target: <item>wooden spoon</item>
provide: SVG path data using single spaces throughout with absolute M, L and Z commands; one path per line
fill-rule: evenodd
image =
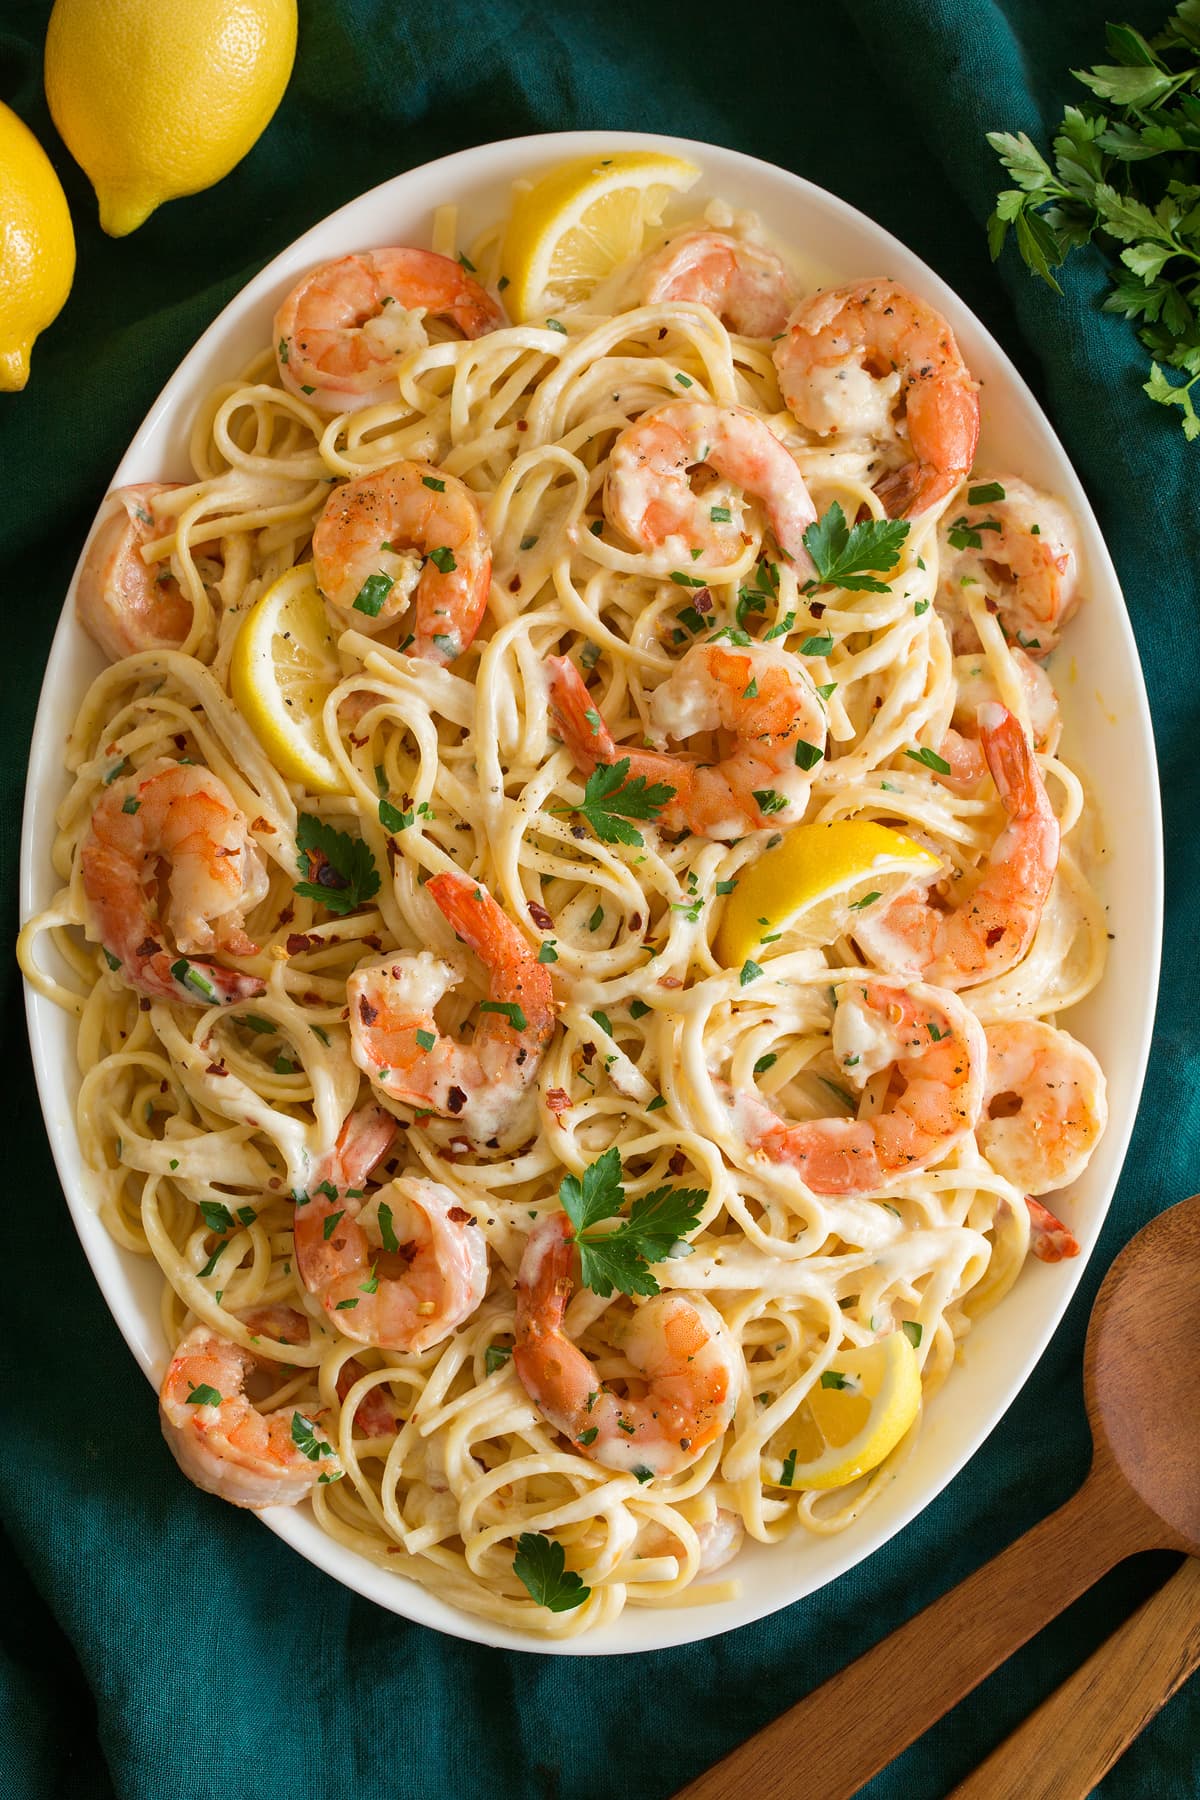
M 1163 1212 L 1140 1231 L 1114 1261 L 1097 1296 L 1087 1334 L 1084 1368 L 1085 1399 L 1095 1447 L 1090 1473 L 1074 1497 L 981 1568 L 683 1789 L 678 1800 L 846 1800 L 1117 1562 L 1142 1549 L 1169 1548 L 1200 1555 L 1200 1411 L 1195 1398 L 1200 1379 L 1200 1195 Z

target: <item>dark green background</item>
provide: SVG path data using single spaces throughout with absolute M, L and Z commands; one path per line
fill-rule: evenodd
M 997 335 L 1041 397 L 1092 497 L 1125 587 L 1148 679 L 1164 780 L 1168 850 L 1167 978 L 1138 1135 L 1100 1247 L 1067 1319 L 1022 1396 L 965 1473 L 903 1535 L 838 1584 L 763 1623 L 698 1646 L 641 1658 L 565 1662 L 474 1648 L 403 1622 L 336 1587 L 256 1525 L 183 1484 L 158 1435 L 153 1396 L 120 1341 L 76 1244 L 38 1120 L 14 964 L 0 963 L 12 1114 L 6 1138 L 5 1319 L 1 1336 L 0 1795 L 81 1800 L 302 1800 L 308 1796 L 445 1800 L 482 1790 L 519 1800 L 659 1800 L 1060 1502 L 1080 1482 L 1089 1454 L 1079 1386 L 1084 1325 L 1103 1268 L 1142 1221 L 1197 1186 L 1198 983 L 1192 917 L 1200 876 L 1194 821 L 1200 444 L 1188 450 L 1173 418 L 1141 396 L 1141 356 L 1125 323 L 1099 314 L 1097 263 L 1076 257 L 1057 302 L 1007 252 L 998 272 L 988 263 L 983 226 L 998 180 L 984 128 L 1027 129 L 1042 140 L 1074 88 L 1067 69 L 1103 59 L 1104 0 L 859 0 L 754 11 L 711 0 L 547 4 L 302 0 L 298 64 L 280 113 L 244 163 L 212 192 L 167 205 L 127 241 L 103 238 L 90 189 L 49 125 L 39 74 L 48 0 L 5 0 L 0 10 L 0 94 L 30 122 L 62 174 L 79 236 L 79 271 L 65 312 L 37 345 L 28 391 L 0 398 L 0 571 L 5 599 L 2 835 L 6 942 L 15 923 L 16 838 L 27 745 L 43 664 L 78 547 L 115 464 L 158 389 L 204 326 L 262 263 L 329 210 L 390 175 L 476 142 L 562 127 L 647 128 L 730 145 L 805 175 L 864 210 L 931 262 Z M 871 1786 L 870 1796 L 939 1797 L 1062 1678 L 1169 1568 L 1169 1558 L 1141 1558 L 1109 1577 Z M 1200 1690 L 1193 1682 L 1142 1737 L 1100 1790 L 1130 1800 L 1191 1800 L 1200 1788 Z M 1138 0 L 1116 14 L 1151 30 L 1167 6 Z

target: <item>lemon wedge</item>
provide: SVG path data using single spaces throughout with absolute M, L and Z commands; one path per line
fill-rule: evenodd
M 923 1392 L 915 1347 L 902 1329 L 860 1349 L 840 1352 L 789 1422 L 776 1433 L 767 1450 L 768 1460 L 779 1459 L 781 1474 L 772 1485 L 824 1489 L 845 1485 L 877 1467 L 896 1446 L 918 1417 Z
M 230 667 L 230 687 L 234 700 L 271 759 L 286 776 L 321 794 L 343 791 L 345 783 L 332 757 L 321 717 L 326 698 L 341 677 L 335 635 L 309 563 L 285 572 L 256 602 L 244 620 L 234 646 Z
M 864 819 L 797 825 L 738 876 L 736 888 L 726 904 L 714 945 L 716 957 L 727 967 L 737 967 L 756 954 L 766 938 L 785 937 L 787 949 L 826 945 L 852 926 L 856 913 L 886 903 L 912 881 L 931 878 L 941 865 L 938 858 L 901 832 Z
M 511 317 L 520 323 L 580 302 L 612 271 L 641 250 L 645 229 L 658 224 L 672 194 L 688 190 L 699 177 L 700 168 L 679 158 L 651 151 L 631 151 L 576 159 L 555 168 L 515 199 L 501 254 L 501 274 L 506 279 L 505 302 Z

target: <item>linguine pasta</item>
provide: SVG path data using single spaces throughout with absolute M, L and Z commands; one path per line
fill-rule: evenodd
M 246 1309 L 288 1305 L 310 1318 L 309 1342 L 255 1343 L 270 1376 L 261 1411 L 294 1405 L 323 1432 L 340 1477 L 311 1487 L 320 1527 L 357 1554 L 488 1620 L 562 1636 L 599 1626 L 629 1605 L 678 1606 L 727 1597 L 737 1577 L 714 1568 L 741 1541 L 839 1532 L 869 1506 L 915 1439 L 916 1424 L 878 1467 L 830 1489 L 788 1487 L 787 1460 L 795 1421 L 840 1357 L 906 1327 L 928 1404 L 979 1312 L 998 1303 L 1019 1275 L 1031 1237 L 1023 1190 L 967 1135 L 931 1166 L 861 1193 L 821 1194 L 749 1143 L 727 1094 L 754 1090 L 787 1119 L 878 1115 L 888 1104 L 888 1074 L 849 1087 L 831 1042 L 838 993 L 867 960 L 848 933 L 821 947 L 765 941 L 746 970 L 722 966 L 713 940 L 735 884 L 779 839 L 768 823 L 732 842 L 638 822 L 632 842 L 603 842 L 581 811 L 586 782 L 548 707 L 547 657 L 570 657 L 619 747 L 655 742 L 651 699 L 692 644 L 746 633 L 800 659 L 822 697 L 828 737 L 802 812 L 805 821 L 880 820 L 930 848 L 969 885 L 1006 823 L 992 785 L 960 793 L 914 750 L 943 742 L 958 698 L 958 667 L 938 601 L 947 505 L 915 515 L 881 591 L 818 587 L 776 550 L 758 506 L 710 476 L 742 539 L 734 561 L 633 544 L 607 521 L 602 497 L 614 442 L 641 415 L 680 399 L 750 410 L 790 448 L 820 515 L 883 519 L 877 484 L 906 454 L 893 432 L 810 433 L 784 408 L 770 341 L 732 334 L 707 305 L 679 298 L 642 303 L 617 281 L 557 322 L 502 326 L 470 340 L 434 322 L 404 346 L 389 397 L 332 417 L 283 387 L 272 348 L 209 395 L 193 422 L 190 481 L 155 495 L 145 561 L 170 570 L 192 610 L 180 647 L 126 654 L 95 677 L 72 730 L 53 861 L 63 889 L 21 938 L 27 979 L 78 1019 L 79 1137 L 102 1219 L 118 1244 L 161 1268 L 163 1335 L 172 1347 L 197 1325 L 244 1345 Z M 425 891 L 429 878 L 455 870 L 480 881 L 551 969 L 558 1024 L 521 1108 L 499 1111 L 489 1140 L 385 1095 L 398 1135 L 367 1189 L 405 1172 L 442 1183 L 488 1250 L 487 1296 L 448 1336 L 419 1352 L 380 1348 L 343 1333 L 306 1291 L 293 1252 L 295 1206 L 348 1117 L 375 1090 L 351 1055 L 347 978 L 382 952 L 433 949 L 463 976 L 439 1008 L 440 1030 L 469 1044 L 487 979 Z M 695 1227 L 653 1271 L 659 1287 L 715 1306 L 741 1370 L 732 1425 L 687 1466 L 649 1479 L 587 1457 L 543 1416 L 513 1366 L 515 1283 L 531 1230 L 559 1207 L 560 1187 L 616 1147 L 627 1203 L 666 1187 L 702 1193 Z M 338 678 L 320 715 L 338 786 L 317 794 L 284 777 L 229 694 L 233 646 L 250 607 L 302 560 L 331 486 L 403 459 L 431 464 L 475 495 L 494 559 L 485 619 L 472 644 L 443 665 L 408 654 L 401 625 L 335 621 Z M 230 1005 L 147 997 L 88 936 L 80 850 L 106 786 L 163 758 L 213 770 L 244 814 L 270 883 L 245 923 L 258 949 L 236 963 L 265 984 L 261 997 Z M 960 995 L 982 1023 L 1057 1018 L 1100 980 L 1106 950 L 1103 911 L 1087 875 L 1084 787 L 1058 753 L 1039 762 L 1063 838 L 1055 883 L 1025 956 Z M 302 816 L 363 841 L 381 878 L 377 892 L 343 916 L 296 890 Z M 613 1391 L 637 1379 L 621 1341 L 641 1296 L 576 1286 L 565 1327 Z M 961 597 L 994 694 L 1028 728 L 1028 690 L 983 584 Z M 590 1597 L 557 1613 L 537 1604 L 513 1567 L 523 1533 L 552 1539 Z M 496 232 L 471 248 L 482 282 L 496 270 Z M 363 1430 L 372 1395 L 386 1399 L 391 1428 Z

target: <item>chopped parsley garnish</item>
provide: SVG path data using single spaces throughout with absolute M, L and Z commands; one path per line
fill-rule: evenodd
M 783 1463 L 779 1480 L 779 1486 L 790 1488 L 793 1483 L 797 1458 L 797 1450 L 794 1446 L 788 1453 Z
M 594 1010 L 591 1015 L 595 1023 L 611 1038 L 614 1034 L 611 1022 L 607 1014 L 600 1010 Z
M 949 763 L 929 746 L 923 746 L 916 750 L 906 749 L 904 753 L 907 757 L 940 774 L 948 775 L 952 772 Z
M 416 1029 L 416 1040 L 419 1048 L 426 1052 L 433 1050 L 436 1043 L 436 1034 L 422 1029 Z
M 732 519 L 731 509 L 727 506 L 714 506 L 709 509 L 710 520 L 715 523 L 729 523 Z
M 813 769 L 824 756 L 823 749 L 801 738 L 796 742 L 794 759 L 797 766 L 806 771 Z
M 124 801 L 122 807 L 123 814 L 134 815 L 139 811 L 141 803 L 136 797 L 129 795 Z
M 715 887 L 715 891 L 718 896 L 726 896 L 734 892 L 738 884 L 736 878 L 730 878 L 730 879 L 718 881 Z
M 705 588 L 708 584 L 704 579 L 691 576 L 681 571 L 670 571 L 670 580 L 677 585 L 698 589 Z
M 322 1223 L 323 1241 L 327 1242 L 331 1240 L 338 1225 L 345 1215 L 345 1209 L 343 1208 L 326 1216 Z
M 180 958 L 170 966 L 170 972 L 174 979 L 191 988 L 209 1002 L 215 1002 L 217 996 L 215 987 L 198 969 L 194 967 L 184 958 Z
M 493 1374 L 510 1360 L 512 1355 L 512 1346 L 496 1344 L 490 1344 L 485 1351 L 485 1370 L 487 1375 Z
M 352 604 L 353 609 L 371 617 L 377 617 L 381 611 L 394 584 L 394 579 L 382 571 L 378 571 L 367 577 Z
M 445 492 L 445 481 L 431 476 L 426 476 L 422 478 L 422 484 L 433 491 L 440 492 Z
M 514 1571 L 535 1602 L 555 1613 L 570 1611 L 587 1600 L 591 1590 L 585 1586 L 577 1573 L 565 1570 L 565 1554 L 562 1545 L 544 1534 L 525 1532 L 520 1535 L 513 1564 Z
M 849 910 L 862 910 L 876 901 L 881 897 L 881 890 L 872 890 L 857 900 L 849 903 Z
M 647 1104 L 646 1109 L 647 1113 L 665 1108 L 667 1103 L 665 1097 L 658 1095 Z
M 223 1203 L 208 1201 L 201 1201 L 198 1206 L 209 1231 L 216 1233 L 228 1233 L 234 1228 L 234 1217 Z
M 800 647 L 800 655 L 826 656 L 832 651 L 834 639 L 830 633 L 808 637 Z
M 1000 532 L 1002 528 L 1000 522 L 994 519 L 979 521 L 973 527 L 965 514 L 954 521 L 947 534 L 949 543 L 957 550 L 972 549 L 983 549 L 983 540 L 980 534 L 984 530 Z
M 209 1384 L 201 1383 L 192 1387 L 186 1397 L 186 1404 L 220 1406 L 223 1402 L 221 1394 Z
M 278 1028 L 274 1023 L 257 1015 L 249 1014 L 235 1015 L 235 1022 L 246 1027 L 256 1034 L 274 1035 Z
M 694 385 L 692 379 L 682 373 L 677 372 L 674 378 L 677 383 L 686 388 L 689 388 Z
M 433 548 L 429 553 L 428 560 L 444 575 L 454 573 L 458 567 L 452 551 L 447 545 Z
M 301 813 L 297 825 L 298 869 L 305 879 L 294 885 L 297 895 L 319 901 L 328 911 L 343 917 L 368 901 L 379 891 L 380 877 L 369 847 L 361 840 L 339 831 L 315 815 Z
M 923 1326 L 917 1321 L 903 1321 L 901 1328 L 904 1334 L 915 1348 L 921 1345 L 923 1334 Z
M 291 1435 L 294 1443 L 308 1460 L 316 1462 L 321 1458 L 334 1455 L 331 1445 L 318 1437 L 315 1424 L 296 1411 L 291 1418 Z
M 551 329 L 563 335 L 568 335 L 566 327 L 557 319 L 548 317 L 545 321 L 547 328 Z
M 663 783 L 648 784 L 644 775 L 629 779 L 630 759 L 626 757 L 612 764 L 598 766 L 587 779 L 582 804 L 577 808 L 553 809 L 562 812 L 579 811 L 602 842 L 642 847 L 644 842 L 640 833 L 628 821 L 632 819 L 651 821 L 656 819 L 676 791 Z
M 281 1054 L 275 1058 L 272 1071 L 278 1075 L 289 1075 L 297 1072 L 300 1064 Z
M 914 603 L 914 616 L 919 617 L 929 610 L 930 604 L 928 598 Z
M 1001 501 L 1006 498 L 1006 489 L 997 481 L 970 487 L 967 494 L 968 504 L 972 506 L 986 505 Z
M 776 1053 L 766 1053 L 755 1062 L 753 1071 L 756 1076 L 765 1073 L 778 1061 Z
M 844 1372 L 836 1370 L 825 1370 L 820 1377 L 820 1384 L 822 1388 L 833 1389 L 845 1389 L 851 1385 L 848 1377 Z
M 120 958 L 115 955 L 105 947 L 102 946 L 104 956 L 110 970 L 114 972 L 119 971 L 122 965 Z
M 805 530 L 803 541 L 817 571 L 816 579 L 804 585 L 806 593 L 821 585 L 835 585 L 849 591 L 888 592 L 887 584 L 878 579 L 877 573 L 892 569 L 898 561 L 901 548 L 911 528 L 907 520 L 865 520 L 849 528 L 840 504 L 835 501 L 824 516 Z
M 528 1022 L 520 1005 L 513 1002 L 496 1002 L 488 1000 L 480 1003 L 478 1010 L 482 1013 L 492 1013 L 504 1016 L 515 1031 L 522 1032 L 527 1029 Z
M 549 964 L 559 961 L 556 945 L 556 940 L 547 940 L 541 944 L 537 957 L 538 963 Z
M 739 985 L 744 987 L 762 975 L 763 971 L 760 965 L 748 958 L 743 964 L 739 974 Z
M 377 1208 L 377 1216 L 383 1248 L 390 1253 L 396 1253 L 400 1247 L 394 1228 L 392 1210 L 387 1203 L 380 1201 Z
M 525 552 L 535 547 L 538 541 L 538 536 L 535 534 L 524 536 L 520 541 L 519 547 L 520 551 Z
M 635 998 L 630 1001 L 628 1009 L 632 1020 L 638 1020 L 647 1015 L 652 1011 L 651 1007 L 640 999 Z
M 661 1291 L 649 1265 L 667 1257 L 677 1242 L 695 1228 L 708 1194 L 705 1190 L 661 1187 L 634 1200 L 629 1213 L 612 1232 L 596 1232 L 591 1228 L 618 1215 L 625 1202 L 619 1151 L 615 1145 L 583 1170 L 582 1176 L 567 1175 L 559 1186 L 559 1200 L 575 1228 L 574 1240 L 579 1250 L 582 1282 L 603 1299 L 617 1292 L 650 1295 Z
M 754 798 L 758 804 L 761 814 L 770 815 L 784 809 L 788 805 L 787 797 L 772 789 L 752 790 Z

